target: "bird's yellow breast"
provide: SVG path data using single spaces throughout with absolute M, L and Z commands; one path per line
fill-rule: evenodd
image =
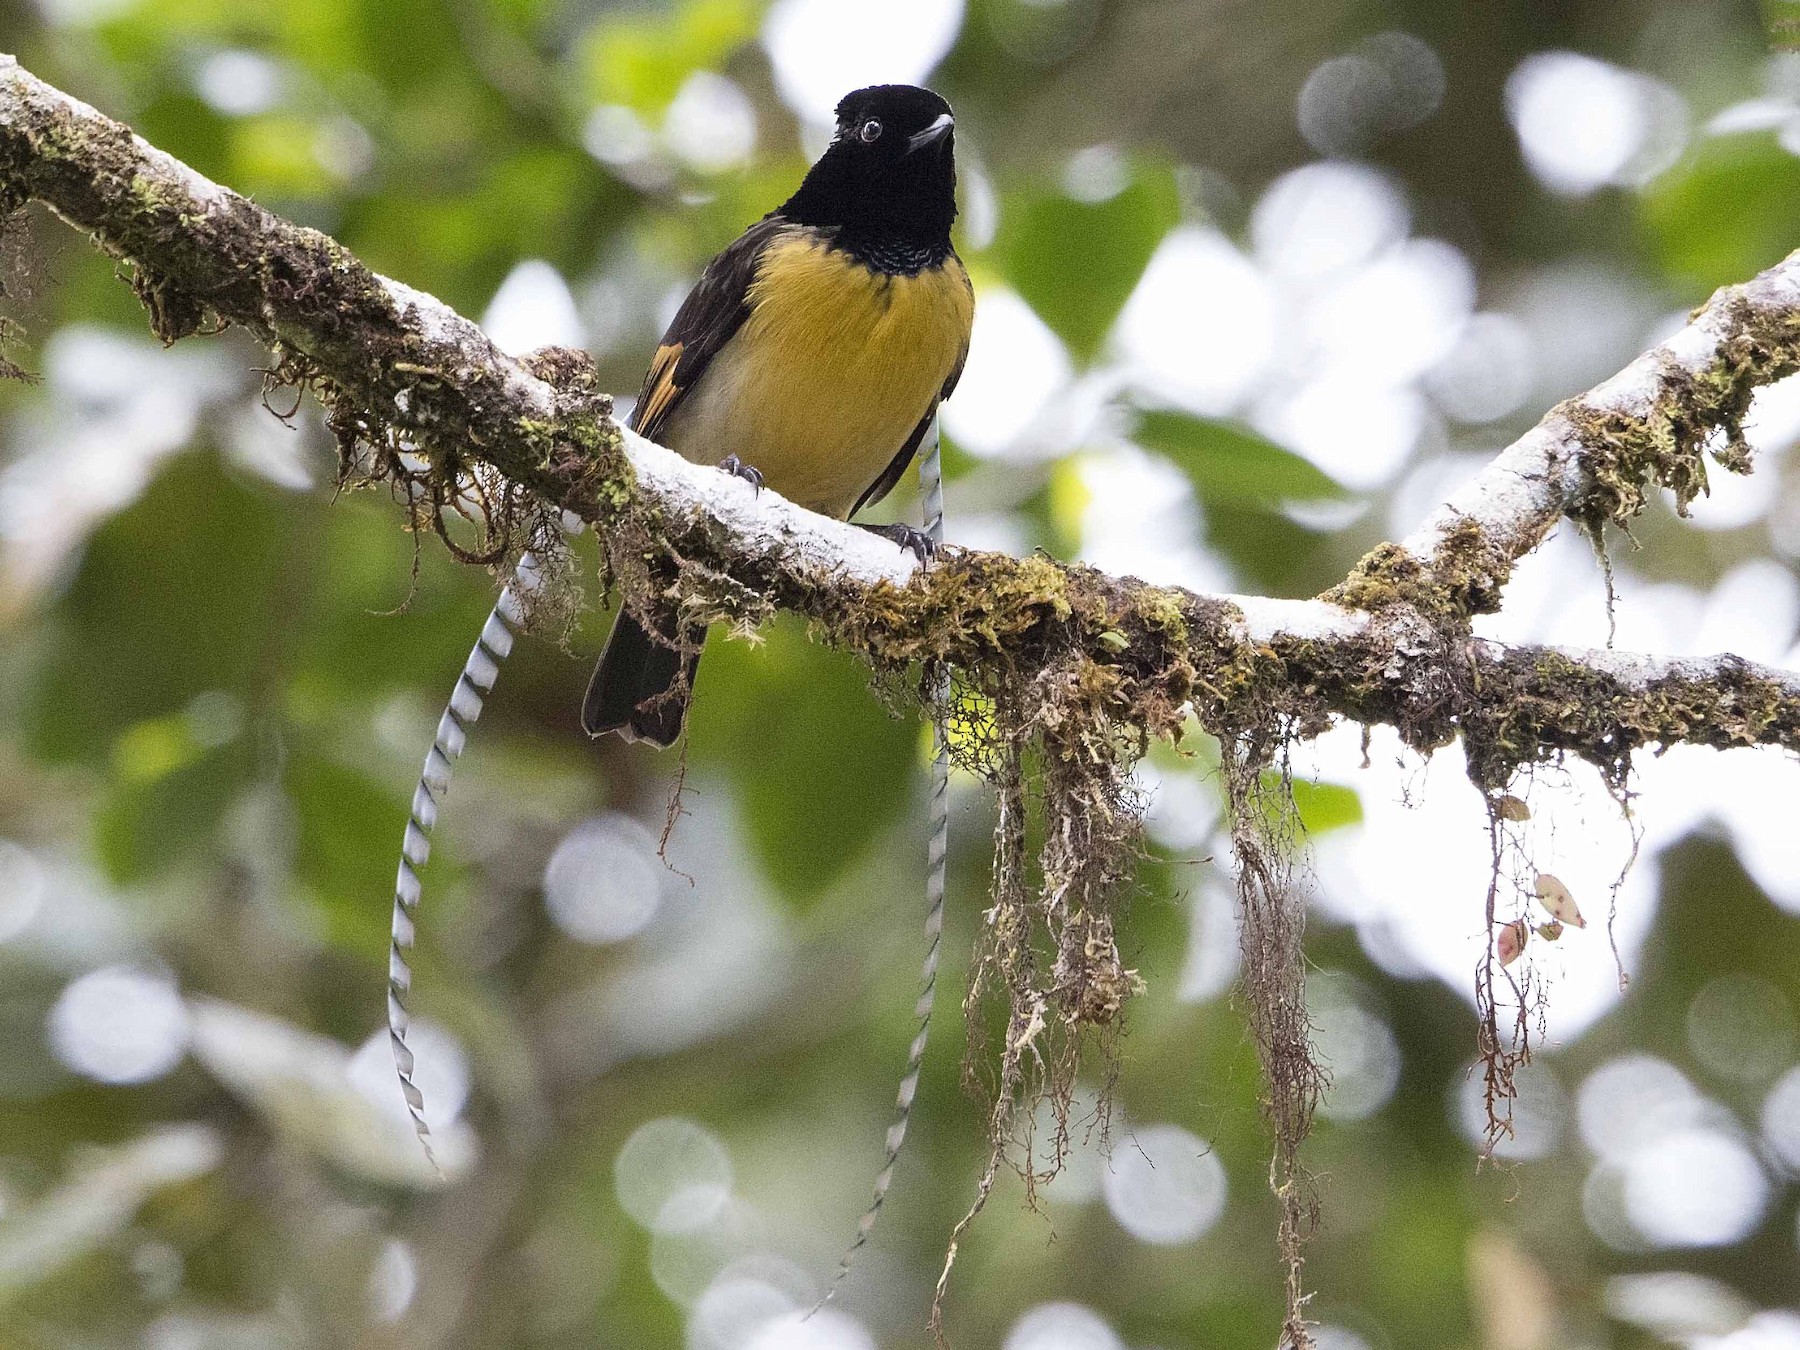
M 692 459 L 716 461 L 731 453 L 762 472 L 767 485 L 802 506 L 843 518 L 887 467 L 931 408 L 966 352 L 973 318 L 973 296 L 966 273 L 953 255 L 941 266 L 908 276 L 879 273 L 798 228 L 765 248 L 748 294 L 749 316 L 669 416 L 663 436 L 665 443 Z

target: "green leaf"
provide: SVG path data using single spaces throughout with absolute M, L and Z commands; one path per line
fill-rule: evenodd
M 997 250 L 1007 280 L 1064 342 L 1078 363 L 1091 363 L 1162 239 L 1180 218 L 1180 200 L 1173 175 L 1166 167 L 1140 165 L 1122 191 L 1101 202 L 1081 202 L 1056 192 L 1032 195 L 1007 203 Z
M 235 795 L 253 770 L 244 753 L 237 748 L 229 748 L 161 767 L 155 774 L 145 774 L 124 755 L 120 775 L 102 796 L 93 815 L 93 838 L 96 855 L 107 876 L 116 884 L 131 884 L 159 876 L 178 864 L 203 856 L 219 835 L 220 823 Z
M 587 90 L 601 102 L 624 104 L 643 112 L 665 108 L 694 70 L 720 66 L 736 49 L 756 34 L 760 7 L 747 0 L 687 0 L 672 10 L 605 20 L 593 27 L 585 41 L 584 59 Z
M 1320 548 L 1316 533 L 1273 511 L 1264 503 L 1243 503 L 1215 497 L 1200 501 L 1208 547 L 1229 560 L 1241 588 L 1269 595 L 1315 594 L 1341 579 L 1342 567 L 1329 552 Z
M 1302 826 L 1309 836 L 1317 836 L 1346 826 L 1361 823 L 1364 817 L 1359 795 L 1354 789 L 1341 785 L 1296 779 L 1291 784 L 1294 805 Z M 1280 776 L 1268 771 L 1262 779 L 1266 791 L 1277 793 L 1281 791 Z
M 406 806 L 359 771 L 302 746 L 289 743 L 282 780 L 295 817 L 294 878 L 313 898 L 328 938 L 343 949 L 362 955 L 379 949 L 387 925 L 398 844 L 406 817 Z M 429 884 L 441 892 L 451 869 L 441 848 L 434 851 Z
M 1705 141 L 1685 168 L 1659 178 L 1643 195 L 1643 215 L 1654 237 L 1665 269 L 1699 292 L 1742 281 L 1779 261 L 1795 246 L 1795 222 L 1800 219 L 1800 159 L 1784 151 L 1768 133 L 1714 137 Z
M 1227 502 L 1271 507 L 1282 501 L 1337 499 L 1346 495 L 1344 488 L 1307 460 L 1235 423 L 1158 409 L 1141 414 L 1133 439 L 1145 448 L 1165 456 L 1185 472 L 1204 503 Z
M 115 738 L 137 723 L 181 711 L 200 691 L 223 690 L 254 706 L 259 685 L 278 670 L 282 634 L 292 623 L 302 579 L 283 566 L 294 518 L 290 504 L 263 486 L 230 480 L 211 455 L 189 454 L 171 461 L 135 504 L 111 518 L 94 536 L 61 606 L 50 658 L 36 674 L 28 705 L 34 751 L 51 759 L 97 761 L 110 755 Z

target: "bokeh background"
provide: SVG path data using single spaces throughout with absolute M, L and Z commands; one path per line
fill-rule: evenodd
M 658 860 L 677 757 L 581 739 L 575 708 L 606 618 L 522 643 L 464 758 L 427 873 L 416 1003 L 422 1079 L 451 1180 L 435 1182 L 405 1126 L 381 1028 L 389 893 L 412 777 L 495 583 L 403 533 L 403 509 L 379 491 L 337 496 L 317 408 L 263 408 L 260 351 L 232 333 L 160 349 L 110 260 L 35 209 L 7 237 L 11 356 L 43 379 L 0 387 L 0 1346 L 569 1346 L 824 1350 L 920 1347 L 933 1277 L 983 1161 L 981 1110 L 959 1092 L 959 994 L 985 891 L 991 813 L 979 783 L 956 784 L 945 1006 L 885 1221 L 833 1307 L 804 1321 L 867 1197 L 911 1026 L 922 912 L 924 732 L 883 710 L 858 668 L 778 622 L 760 645 L 714 642 L 692 720 L 681 814 Z M 968 374 L 945 416 L 952 538 L 1208 588 L 1311 595 L 1412 522 L 1557 399 L 1609 375 L 1720 284 L 1749 277 L 1800 241 L 1800 6 L 1724 0 L 1312 0 L 1275 6 L 1232 0 L 263 0 L 0 0 L 0 47 L 240 192 L 338 236 L 375 266 L 480 318 L 503 346 L 586 345 L 623 398 L 700 264 L 792 188 L 846 89 L 877 80 L 930 81 L 958 107 L 963 249 L 981 299 Z M 1426 764 L 1346 727 L 1296 758 L 1315 900 L 1310 998 L 1335 1081 L 1309 1149 L 1327 1216 L 1307 1268 L 1324 1347 L 1799 1347 L 1800 772 L 1782 755 L 1675 751 L 1640 766 L 1637 863 L 1612 901 L 1634 830 L 1579 765 L 1519 785 L 1534 814 L 1507 878 L 1554 870 L 1591 922 L 1526 953 L 1549 1007 L 1501 1165 L 1479 1166 L 1471 986 L 1484 947 L 1485 817 L 1452 748 Z M 959 1345 L 1021 1350 L 1174 1350 L 1271 1345 L 1282 1308 L 1254 1057 L 1233 999 L 1234 937 L 1213 757 L 1202 736 L 1144 766 L 1152 836 L 1122 944 L 1147 981 L 1120 1047 L 1109 1144 L 1086 1138 L 1034 1213 L 1008 1180 L 964 1244 L 947 1316 Z M 1661 505 L 1612 547 L 1620 645 L 1800 663 L 1800 383 L 1757 399 L 1755 476 L 1719 479 L 1687 523 Z M 1523 567 L 1488 635 L 1600 645 L 1609 629 L 1601 567 L 1568 530 Z

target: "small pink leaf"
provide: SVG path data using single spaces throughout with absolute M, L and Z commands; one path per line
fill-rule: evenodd
M 1496 942 L 1496 952 L 1502 968 L 1511 964 L 1523 953 L 1531 931 L 1525 920 L 1519 919 L 1508 923 L 1501 929 Z
M 1569 890 L 1561 880 L 1549 873 L 1538 873 L 1535 885 L 1535 893 L 1543 906 L 1559 923 L 1578 928 L 1585 928 L 1586 924 Z

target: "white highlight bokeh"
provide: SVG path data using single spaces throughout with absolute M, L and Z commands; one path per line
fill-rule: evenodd
M 922 84 L 954 44 L 963 22 L 964 0 L 859 0 L 852 14 L 837 0 L 775 0 L 766 17 L 761 35 L 781 96 L 797 114 L 815 126 L 831 124 L 836 103 L 853 88 L 885 83 Z
M 195 88 L 205 102 L 216 111 L 229 116 L 247 116 L 267 111 L 282 98 L 285 82 L 281 68 L 263 54 L 242 49 L 225 49 L 211 54 L 202 59 L 194 73 Z
M 1484 312 L 1471 315 L 1456 342 L 1426 375 L 1425 386 L 1444 413 L 1458 422 L 1477 424 L 1491 422 L 1520 410 L 1529 398 L 1535 377 L 1535 358 L 1529 334 L 1515 317 L 1502 313 Z
M 1125 1350 L 1125 1343 L 1099 1313 L 1082 1305 L 1070 1302 L 1057 1302 L 1040 1305 L 1029 1310 L 1014 1323 L 1003 1344 L 1003 1350 Z
M 1260 406 L 1250 419 L 1260 431 L 1308 459 L 1339 483 L 1354 489 L 1373 489 L 1390 481 L 1411 456 L 1427 427 L 1428 410 L 1422 397 L 1411 387 L 1386 387 L 1357 378 L 1327 372 Z
M 866 1328 L 848 1313 L 828 1308 L 812 1312 L 796 1309 L 785 1312 L 767 1322 L 746 1343 L 745 1350 L 876 1350 L 876 1341 Z
M 0 942 L 4 942 L 24 932 L 38 915 L 49 886 L 45 870 L 33 853 L 10 840 L 0 838 Z
M 189 1044 L 189 1018 L 174 980 L 163 973 L 113 965 L 87 973 L 67 985 L 51 1009 L 47 1021 L 48 1041 L 55 1056 L 68 1068 L 102 1083 L 129 1085 L 145 1083 L 169 1073 L 181 1060 Z
M 1250 234 L 1256 258 L 1277 276 L 1293 282 L 1311 282 L 1367 262 L 1406 237 L 1411 216 L 1404 194 L 1389 178 L 1369 166 L 1339 161 L 1325 161 L 1294 169 L 1273 182 L 1259 198 L 1251 217 Z
M 1157 1245 L 1176 1245 L 1198 1240 L 1217 1222 L 1226 1205 L 1227 1185 L 1225 1170 L 1208 1143 L 1173 1123 L 1133 1127 L 1116 1140 L 1110 1165 L 1101 1181 L 1107 1207 L 1121 1227 L 1140 1241 Z
M 1314 1028 L 1312 1040 L 1314 1051 L 1330 1075 L 1330 1082 L 1317 1108 L 1323 1117 L 1340 1122 L 1363 1120 L 1384 1106 L 1398 1086 L 1402 1060 L 1397 1040 L 1389 1024 L 1368 1006 L 1372 998 L 1353 977 L 1321 970 L 1307 980 L 1307 1009 Z
M 1800 1066 L 1796 1066 L 1782 1076 L 1764 1099 L 1760 1114 L 1760 1123 L 1764 1139 L 1774 1156 L 1792 1175 L 1800 1176 Z
M 1653 1332 L 1666 1341 L 1685 1342 L 1691 1338 L 1727 1334 L 1745 1325 L 1753 1307 L 1740 1293 L 1717 1280 L 1689 1271 L 1657 1271 L 1613 1276 L 1605 1285 L 1604 1307 L 1609 1317 Z
M 1186 958 L 1177 982 L 1177 999 L 1191 1003 L 1204 1002 L 1226 993 L 1235 983 L 1241 964 L 1238 911 L 1234 889 L 1225 878 L 1214 876 L 1210 867 L 1206 878 L 1195 889 L 1190 901 L 1190 935 Z
M 517 264 L 501 284 L 482 317 L 481 326 L 496 346 L 509 355 L 520 356 L 545 345 L 581 347 L 585 335 L 571 290 L 555 267 L 542 259 L 527 259 Z
M 693 1232 L 712 1222 L 724 1209 L 731 1196 L 733 1169 L 727 1150 L 715 1134 L 691 1120 L 666 1116 L 646 1123 L 634 1131 L 617 1154 L 614 1166 L 615 1186 L 620 1205 L 641 1227 L 653 1232 Z
M 425 1099 L 423 1115 L 433 1132 L 446 1132 L 461 1117 L 471 1091 L 472 1079 L 468 1056 L 459 1039 L 435 1019 L 421 1018 L 412 1020 L 406 1038 L 414 1056 L 414 1081 Z M 384 1028 L 370 1035 L 350 1058 L 347 1069 L 348 1082 L 393 1123 L 409 1132 L 413 1127 L 396 1074 L 389 1034 Z
M 1373 730 L 1368 769 L 1363 769 L 1360 728 L 1344 725 L 1299 748 L 1293 757 L 1296 776 L 1354 785 L 1362 803 L 1364 822 L 1314 840 L 1318 904 L 1330 917 L 1357 924 L 1365 951 L 1392 974 L 1431 973 L 1472 1003 L 1476 967 L 1490 947 L 1483 911 L 1491 871 L 1485 802 L 1466 780 L 1460 745 L 1444 747 L 1422 764 L 1387 727 Z M 1544 772 L 1526 791 L 1535 819 L 1521 831 L 1523 858 L 1509 856 L 1496 919 L 1541 913 L 1534 899 L 1510 885 L 1515 876 L 1529 886 L 1527 871 L 1551 871 L 1568 885 L 1591 922 L 1587 929 L 1568 931 L 1558 943 L 1533 941 L 1523 958 L 1546 987 L 1548 1044 L 1555 1047 L 1577 1035 L 1620 1000 L 1619 973 L 1606 932 L 1611 889 L 1631 852 L 1630 832 L 1591 768 L 1573 764 L 1563 773 Z M 1653 922 L 1658 870 L 1653 851 L 1646 849 L 1621 888 L 1614 932 L 1628 972 Z M 1510 986 L 1498 981 L 1503 1001 L 1511 1001 Z
M 1327 368 L 1337 378 L 1388 385 L 1403 384 L 1417 378 L 1452 352 L 1472 311 L 1475 293 L 1474 269 L 1461 252 L 1443 241 L 1416 238 L 1397 245 L 1347 275 L 1316 298 L 1307 317 L 1307 336 Z
M 1685 101 L 1662 81 L 1577 53 L 1560 51 L 1531 54 L 1511 73 L 1506 84 L 1506 104 L 1528 166 L 1545 186 L 1558 193 L 1581 196 L 1607 184 L 1641 185 L 1674 163 L 1686 144 L 1689 127 Z
M 1769 1183 L 1753 1152 L 1733 1134 L 1720 1129 L 1694 1128 L 1672 1132 L 1633 1152 L 1624 1165 L 1623 1192 L 1626 1217 L 1650 1244 L 1665 1247 L 1697 1247 L 1727 1245 L 1741 1240 L 1754 1231 L 1769 1203 Z
M 215 345 L 166 350 L 149 338 L 98 325 L 69 324 L 50 333 L 42 350 L 45 397 L 27 403 L 12 426 L 12 460 L 0 468 L 0 589 L 26 594 L 55 581 L 91 528 L 136 499 L 165 460 L 189 446 L 206 407 L 241 388 L 242 368 Z
M 1180 227 L 1162 241 L 1121 314 L 1115 333 L 1119 349 L 1128 362 L 1128 379 L 1154 396 L 1198 413 L 1218 415 L 1233 411 L 1244 401 L 1273 358 L 1278 335 L 1276 298 L 1260 270 L 1225 236 L 1212 228 Z
M 1566 1095 L 1550 1066 L 1540 1057 L 1520 1067 L 1514 1076 L 1515 1096 L 1510 1105 L 1511 1133 L 1496 1140 L 1491 1148 L 1495 1157 L 1508 1160 L 1534 1160 L 1550 1156 L 1561 1142 L 1568 1111 Z M 1479 1062 L 1468 1067 L 1454 1094 L 1456 1120 L 1465 1138 L 1478 1148 L 1487 1142 L 1488 1121 L 1483 1066 Z M 1498 1113 L 1505 1119 L 1504 1107 Z
M 1714 978 L 1699 990 L 1688 1009 L 1686 1038 L 1700 1067 L 1728 1081 L 1754 1085 L 1769 1083 L 1796 1057 L 1796 1032 L 1793 1006 L 1779 986 L 1761 977 L 1741 973 Z
M 413 1024 L 411 1040 L 418 1054 L 415 1080 L 424 1094 L 437 1167 L 430 1165 L 417 1137 L 396 1078 L 385 1028 L 374 1034 L 354 1056 L 340 1042 L 268 1014 L 205 998 L 190 1000 L 193 1057 L 218 1081 L 264 1118 L 283 1143 L 319 1155 L 337 1169 L 385 1184 L 432 1190 L 467 1171 L 478 1158 L 479 1139 L 457 1116 L 467 1092 L 468 1066 L 454 1038 L 429 1022 Z
M 419 1285 L 419 1269 L 417 1252 L 410 1242 L 397 1238 L 389 1238 L 382 1244 L 370 1273 L 369 1290 L 372 1317 L 380 1324 L 391 1325 L 399 1323 L 413 1304 Z
M 943 407 L 943 426 L 958 443 L 977 456 L 999 455 L 1013 447 L 1035 422 L 1053 396 L 1068 383 L 1072 368 L 1063 344 L 1024 301 L 1008 289 L 984 288 L 978 298 L 968 359 L 954 395 Z
M 792 1311 L 795 1301 L 787 1291 L 749 1273 L 727 1272 L 706 1289 L 691 1309 L 686 1329 L 687 1350 L 742 1350 L 761 1329 Z
M 1706 1104 L 1685 1074 L 1670 1062 L 1647 1054 L 1631 1054 L 1607 1061 L 1587 1076 L 1578 1092 L 1578 1121 L 1582 1140 L 1590 1150 L 1603 1159 L 1621 1159 L 1667 1135 L 1691 1127 L 1705 1116 Z
M 805 1273 L 786 1261 L 766 1256 L 750 1256 L 725 1269 L 697 1298 L 689 1312 L 685 1339 L 688 1350 L 876 1350 L 877 1342 L 861 1320 L 839 1308 L 814 1308 L 812 1286 Z
M 1784 1309 L 1757 1312 L 1744 1326 L 1722 1337 L 1701 1339 L 1693 1343 L 1693 1350 L 1800 1350 L 1800 1313 Z
M 1383 32 L 1364 39 L 1353 51 L 1324 60 L 1307 76 L 1297 98 L 1296 119 L 1303 137 L 1321 154 L 1357 154 L 1385 134 L 1415 125 L 1436 111 L 1445 93 L 1446 77 L 1440 60 L 1431 45 L 1405 32 Z
M 1192 488 L 1186 476 L 1167 460 L 1123 443 L 1108 450 L 1082 456 L 1076 465 L 1086 500 L 1081 519 L 1079 560 L 1116 575 L 1134 576 L 1150 583 L 1180 585 L 1203 593 L 1230 589 L 1230 578 L 1217 556 L 1202 547 Z
M 741 1197 L 734 1194 L 711 1221 L 691 1231 L 679 1232 L 664 1230 L 652 1232 L 650 1246 L 650 1272 L 658 1288 L 678 1305 L 690 1309 L 725 1270 L 753 1258 L 772 1243 L 766 1218 Z
M 642 192 L 655 191 L 666 187 L 673 181 L 673 170 L 663 154 L 656 135 L 635 109 L 619 104 L 601 104 L 591 110 L 583 126 L 582 141 L 588 152 L 623 181 Z
M 685 81 L 664 115 L 663 138 L 672 154 L 700 172 L 718 172 L 741 165 L 749 160 L 756 146 L 757 128 L 754 106 L 739 85 L 728 78 L 710 71 L 696 71 Z
M 659 856 L 656 836 L 638 820 L 616 812 L 590 818 L 575 826 L 558 844 L 545 867 L 544 905 L 557 926 L 570 937 L 589 944 L 615 943 L 637 935 L 653 920 L 660 905 L 668 869 Z

